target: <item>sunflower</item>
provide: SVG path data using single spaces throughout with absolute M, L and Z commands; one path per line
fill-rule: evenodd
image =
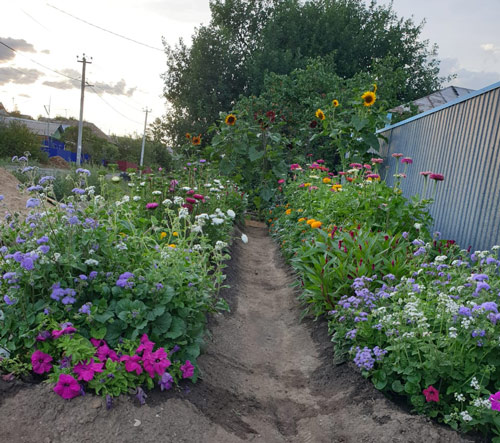
M 325 120 L 325 115 L 321 109 L 318 109 L 315 114 L 317 118 L 319 118 L 321 120 Z
M 190 139 L 191 137 L 190 133 L 186 133 L 185 135 L 186 139 Z
M 374 92 L 370 91 L 366 91 L 361 97 L 363 100 L 363 105 L 367 107 L 369 107 L 373 105 L 375 103 L 376 99 L 376 95 Z
M 335 99 L 332 101 L 332 106 L 334 107 L 338 107 L 339 105 L 339 101 Z
M 201 136 L 199 135 L 197 136 L 192 136 L 191 140 L 192 144 L 196 146 L 201 144 Z
M 226 124 L 232 126 L 236 123 L 236 116 L 234 114 L 230 114 L 226 116 L 225 121 Z

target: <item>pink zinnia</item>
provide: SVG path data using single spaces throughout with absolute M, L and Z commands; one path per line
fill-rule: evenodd
M 494 394 L 491 394 L 489 398 L 491 405 L 491 409 L 493 410 L 500 411 L 500 391 L 499 391 Z
M 315 162 L 319 164 L 323 164 L 326 162 L 322 159 L 320 159 Z
M 141 357 L 138 355 L 124 355 L 120 358 L 120 362 L 125 362 L 125 368 L 127 372 L 133 372 L 135 371 L 137 375 L 140 375 L 143 371 L 143 369 L 139 362 L 140 362 Z
M 189 360 L 186 360 L 185 364 L 180 367 L 180 370 L 181 368 L 183 378 L 189 378 L 193 376 L 194 372 L 194 367 Z
M 64 399 L 71 399 L 81 394 L 81 388 L 79 384 L 75 378 L 70 375 L 62 373 L 59 377 L 58 382 L 53 389 L 54 391 Z
M 290 167 L 291 170 L 300 169 L 301 169 L 300 165 L 298 164 L 291 164 Z
M 365 176 L 367 177 L 366 178 L 376 179 L 380 179 L 380 178 L 379 174 L 369 174 Z
M 78 363 L 73 369 L 74 373 L 78 375 L 78 380 L 82 380 L 87 382 L 93 379 L 95 372 L 103 372 L 103 363 L 97 363 L 92 359 L 84 361 Z
M 372 169 L 371 165 L 368 164 L 364 164 L 363 167 L 368 170 L 371 170 Z
M 46 372 L 50 372 L 52 368 L 52 364 L 50 362 L 53 360 L 51 356 L 38 350 L 32 354 L 31 359 L 32 367 L 34 372 L 38 374 L 42 374 Z
M 359 163 L 352 163 L 348 165 L 352 168 L 358 169 L 362 169 L 363 167 L 363 165 Z
M 427 402 L 439 402 L 439 391 L 435 388 L 432 386 L 430 386 L 422 391 L 425 397 Z
M 401 163 L 408 164 L 412 164 L 413 162 L 414 161 L 410 158 L 409 158 L 406 157 L 401 159 Z
M 278 182 L 278 184 L 282 184 L 285 183 L 285 180 L 283 179 L 279 179 Z
M 155 202 L 150 202 L 152 203 L 147 203 L 146 205 L 146 209 L 153 209 L 157 208 L 159 204 Z
M 394 153 L 393 152 L 392 157 L 397 158 L 403 157 L 403 154 L 401 153 Z
M 193 197 L 194 198 L 198 200 L 204 200 L 204 196 L 200 194 L 194 194 Z
M 444 176 L 442 174 L 438 174 L 434 173 L 432 174 L 430 174 L 429 178 L 438 181 L 442 181 L 444 180 Z
M 191 195 L 195 193 L 195 191 L 191 189 L 186 192 L 188 193 L 186 194 Z
M 63 335 L 64 335 L 76 332 L 76 328 L 72 327 L 68 327 L 61 330 L 53 330 L 52 333 L 52 337 L 56 339 Z
M 432 174 L 432 171 L 424 171 L 419 173 L 423 176 L 426 177 Z
M 143 364 L 145 371 L 149 374 L 151 378 L 154 378 L 155 374 L 162 375 L 165 371 L 171 364 L 170 360 L 167 358 L 167 354 L 164 348 L 160 348 L 153 352 L 145 352 L 143 359 Z
M 381 158 L 373 158 L 370 160 L 372 164 L 379 164 L 383 163 L 383 159 Z
M 346 174 L 346 172 L 342 171 L 341 170 L 338 174 L 341 176 L 347 175 Z
M 197 200 L 191 197 L 186 197 L 186 202 L 190 204 L 196 204 L 197 202 Z

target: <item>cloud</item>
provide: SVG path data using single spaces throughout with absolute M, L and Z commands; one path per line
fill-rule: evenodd
M 207 2 L 204 0 L 150 0 L 140 5 L 141 7 L 154 13 L 170 20 L 175 21 L 197 24 L 204 21 L 207 22 L 210 20 L 210 12 L 207 7 Z
M 43 50 L 39 52 L 42 52 L 40 53 L 46 54 L 50 54 L 50 50 L 46 49 Z
M 31 96 L 27 94 L 22 93 L 18 95 L 20 96 L 18 97 L 31 98 Z
M 500 72 L 488 71 L 476 71 L 467 69 L 462 67 L 457 58 L 446 58 L 441 61 L 440 68 L 440 75 L 446 76 L 451 75 L 456 75 L 456 78 L 447 83 L 450 85 L 459 86 L 475 90 L 483 88 L 500 81 Z
M 492 43 L 484 43 L 486 44 L 481 44 L 480 47 L 486 52 L 496 54 L 500 54 L 500 47 L 496 46 Z
M 66 79 L 68 80 L 54 81 L 47 81 L 43 82 L 43 85 L 62 90 L 76 89 L 80 88 L 80 83 L 74 80 Z
M 45 74 L 35 69 L 31 69 L 7 67 L 0 67 L 0 85 L 11 83 L 16 84 L 31 84 L 36 82 L 39 78 L 44 76 Z
M 24 52 L 29 52 L 36 53 L 33 45 L 27 42 L 23 39 L 19 39 L 7 38 L 0 37 L 0 42 L 4 43 L 17 51 Z M 3 45 L 0 45 L 0 63 L 8 61 L 14 59 L 16 53 Z
M 137 87 L 127 89 L 125 80 L 122 79 L 114 85 L 100 82 L 96 82 L 95 85 L 99 93 L 100 92 L 104 92 L 108 94 L 115 95 L 123 95 L 129 97 L 131 97 L 137 89 Z

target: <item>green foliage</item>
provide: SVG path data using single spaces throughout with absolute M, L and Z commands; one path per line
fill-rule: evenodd
M 265 88 L 266 76 L 270 73 L 286 75 L 309 64 L 311 59 L 321 58 L 332 66 L 332 72 L 343 78 L 350 78 L 362 72 L 369 73 L 380 80 L 380 92 L 392 106 L 415 99 L 439 89 L 443 79 L 438 78 L 439 64 L 436 58 L 437 48 L 419 39 L 423 24 L 417 25 L 410 19 L 398 18 L 390 5 L 367 4 L 360 0 L 313 0 L 305 2 L 294 0 L 266 1 L 219 0 L 211 2 L 212 19 L 209 24 L 198 28 L 192 38 L 191 47 L 180 41 L 176 48 L 166 45 L 167 71 L 164 75 L 165 96 L 171 105 L 165 121 L 166 135 L 179 145 L 185 132 L 201 133 L 205 139 L 207 129 L 217 118 L 219 113 L 230 109 L 239 96 L 260 95 Z
M 41 150 L 41 138 L 32 132 L 23 124 L 14 121 L 8 124 L 0 121 L 0 158 L 10 158 L 16 155 L 19 157 L 25 155 L 26 152 L 30 153 L 33 159 L 40 161 L 47 161 L 47 154 Z

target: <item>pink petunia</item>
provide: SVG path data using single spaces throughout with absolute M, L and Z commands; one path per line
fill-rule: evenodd
M 180 367 L 180 370 L 181 368 L 183 378 L 189 378 L 193 376 L 194 372 L 194 367 L 189 360 L 186 360 L 185 364 Z
M 494 394 L 491 394 L 489 398 L 491 405 L 491 409 L 493 410 L 500 411 L 500 391 L 499 391 Z
M 439 391 L 435 388 L 432 386 L 430 386 L 422 391 L 424 395 L 427 402 L 439 402 Z
M 155 374 L 162 375 L 165 371 L 171 364 L 170 360 L 167 358 L 167 354 L 164 348 L 160 348 L 153 352 L 145 352 L 143 356 L 143 364 L 145 371 L 149 374 L 151 378 L 154 378 Z
M 106 340 L 91 338 L 90 341 L 94 347 L 98 348 L 104 345 L 106 345 L 108 344 L 104 341 Z
M 119 360 L 119 359 L 115 351 L 111 349 L 106 345 L 101 345 L 97 350 L 95 355 L 97 356 L 102 363 L 105 363 L 108 359 L 108 358 L 115 362 Z
M 149 340 L 149 338 L 147 334 L 143 334 L 140 340 L 140 344 L 138 348 L 136 350 L 136 354 L 138 354 L 143 351 L 150 352 L 153 350 L 155 343 Z
M 73 333 L 77 331 L 75 327 L 69 326 L 71 327 L 67 327 L 61 330 L 53 330 L 52 333 L 52 337 L 55 339 L 59 338 L 60 336 Z
M 50 372 L 52 368 L 52 364 L 50 362 L 53 360 L 51 356 L 39 350 L 32 353 L 31 359 L 32 367 L 34 372 L 38 374 L 42 374 L 46 372 Z
M 103 363 L 97 363 L 92 359 L 84 361 L 78 363 L 73 369 L 74 373 L 78 375 L 78 380 L 82 380 L 87 382 L 93 379 L 95 372 L 102 372 L 103 368 Z
M 71 399 L 77 396 L 81 395 L 81 387 L 75 378 L 70 375 L 62 373 L 59 377 L 58 382 L 53 389 L 54 391 L 64 399 Z
M 125 362 L 125 368 L 127 372 L 133 372 L 135 371 L 137 375 L 140 375 L 143 371 L 143 369 L 140 363 L 141 357 L 138 355 L 124 355 L 120 358 L 120 362 Z

